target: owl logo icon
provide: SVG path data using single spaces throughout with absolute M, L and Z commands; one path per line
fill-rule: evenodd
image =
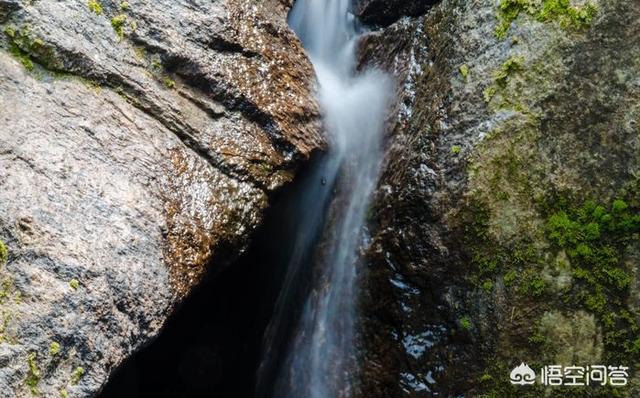
M 521 363 L 521 364 L 512 370 L 510 374 L 510 382 L 515 385 L 531 385 L 535 383 L 536 375 L 534 371 L 525 363 Z

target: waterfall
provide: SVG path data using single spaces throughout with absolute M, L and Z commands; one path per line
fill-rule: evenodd
M 329 398 L 350 396 L 352 389 L 352 376 L 356 368 L 354 346 L 356 328 L 358 249 L 361 245 L 365 218 L 370 196 L 376 184 L 381 161 L 381 144 L 385 116 L 392 87 L 389 77 L 377 69 L 356 73 L 356 47 L 360 31 L 356 20 L 350 12 L 350 0 L 296 0 L 288 22 L 302 42 L 316 71 L 318 86 L 317 96 L 323 112 L 324 122 L 330 144 L 329 154 L 308 182 L 309 188 L 300 201 L 295 217 L 297 221 L 294 249 L 290 257 L 284 284 L 276 305 L 276 310 L 265 337 L 265 350 L 258 377 L 258 396 L 277 398 Z M 300 286 L 310 271 L 308 289 L 302 291 Z M 315 242 L 321 242 L 323 247 L 314 247 Z

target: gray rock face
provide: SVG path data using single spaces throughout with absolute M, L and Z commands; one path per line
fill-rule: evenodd
M 362 63 L 380 65 L 396 75 L 398 83 L 397 104 L 390 118 L 390 135 L 386 163 L 371 217 L 372 242 L 363 301 L 364 327 L 363 376 L 360 396 L 410 397 L 447 396 L 563 396 L 564 390 L 546 391 L 539 385 L 525 391 L 509 385 L 508 372 L 522 361 L 541 364 L 627 364 L 633 373 L 639 352 L 634 347 L 640 325 L 638 299 L 638 263 L 640 142 L 638 132 L 640 87 L 637 73 L 640 45 L 637 35 L 640 10 L 638 3 L 622 1 L 571 2 L 550 12 L 541 7 L 544 2 L 511 2 L 511 16 L 501 12 L 496 1 L 473 2 L 444 0 L 422 17 L 404 19 L 367 37 L 362 44 Z M 638 396 L 637 375 L 624 389 L 590 388 L 574 392 L 579 396 Z M 569 225 L 580 231 L 576 237 L 561 229 Z M 619 275 L 617 283 L 603 274 Z M 621 228 L 613 219 L 624 220 Z M 600 231 L 588 236 L 588 229 Z
M 271 193 L 291 180 L 298 165 L 323 145 L 318 122 L 318 109 L 312 97 L 313 72 L 297 40 L 285 24 L 286 4 L 273 1 L 259 4 L 249 1 L 64 1 L 42 0 L 31 2 L 0 0 L 0 20 L 3 30 L 0 53 L 0 238 L 9 248 L 9 261 L 1 268 L 0 311 L 0 390 L 2 397 L 86 397 L 95 395 L 123 359 L 155 336 L 175 305 L 191 290 L 208 267 L 213 273 L 233 260 L 247 245 L 249 235 L 260 222 Z

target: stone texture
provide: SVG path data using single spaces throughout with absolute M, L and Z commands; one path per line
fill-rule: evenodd
M 438 0 L 355 0 L 354 13 L 362 21 L 367 24 L 374 25 L 380 25 L 387 26 L 404 16 L 418 16 L 425 13 L 429 8 L 438 2 Z
M 508 384 L 508 372 L 522 361 L 539 364 L 570 357 L 584 365 L 601 362 L 629 366 L 633 374 L 639 357 L 635 345 L 640 318 L 637 302 L 638 234 L 640 153 L 637 64 L 640 53 L 638 4 L 624 1 L 570 2 L 578 16 L 591 4 L 598 9 L 593 19 L 571 20 L 566 8 L 548 16 L 523 9 L 512 23 L 505 22 L 495 1 L 472 2 L 444 0 L 422 17 L 406 18 L 363 39 L 360 64 L 381 66 L 397 76 L 397 103 L 389 119 L 389 138 L 386 165 L 371 214 L 372 241 L 363 297 L 363 368 L 361 396 L 407 397 L 448 396 L 546 396 L 542 389 L 518 390 Z M 635 223 L 623 234 L 609 230 L 593 240 L 595 250 L 607 241 L 615 254 L 581 273 L 586 260 L 582 254 L 567 251 L 549 233 L 551 217 L 562 209 L 573 215 L 590 208 L 585 218 L 592 217 L 589 201 L 601 203 L 606 212 L 613 212 L 613 199 L 623 198 Z M 627 388 L 571 391 L 579 396 L 637 396 L 638 381 L 635 377 Z M 619 283 L 597 281 L 604 269 L 620 276 Z M 563 396 L 564 390 L 548 391 L 549 396 Z M 559 335 L 569 344 L 558 348 Z
M 260 4 L 250 1 L 102 1 L 92 8 L 91 2 L 42 0 L 31 2 L 0 0 L 0 20 L 3 30 L 0 53 L 0 236 L 9 249 L 9 259 L 2 269 L 0 297 L 0 390 L 2 397 L 61 396 L 64 389 L 70 398 L 94 396 L 121 361 L 156 335 L 173 308 L 199 281 L 206 269 L 216 272 L 234 260 L 246 246 L 251 232 L 259 225 L 271 194 L 292 179 L 299 164 L 324 145 L 320 132 L 317 106 L 312 97 L 313 73 L 298 41 L 286 25 L 287 4 L 273 1 Z M 53 342 L 60 345 L 58 354 L 49 352 Z

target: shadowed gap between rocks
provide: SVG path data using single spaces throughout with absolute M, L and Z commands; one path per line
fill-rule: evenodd
M 261 360 L 263 335 L 271 317 L 293 248 L 294 239 L 305 204 L 301 202 L 311 189 L 324 183 L 322 172 L 325 156 L 317 155 L 299 174 L 295 181 L 274 196 L 262 227 L 256 231 L 249 249 L 231 266 L 219 273 L 211 272 L 176 311 L 155 341 L 132 356 L 115 372 L 100 394 L 98 398 L 194 398 L 198 397 L 235 398 L 254 397 L 257 370 Z M 288 339 L 287 334 L 296 322 L 297 314 L 293 310 L 283 328 L 284 332 L 277 337 L 281 343 Z M 300 274 L 296 285 L 301 297 L 308 285 L 309 274 L 304 270 Z M 278 364 L 279 358 L 272 358 Z

